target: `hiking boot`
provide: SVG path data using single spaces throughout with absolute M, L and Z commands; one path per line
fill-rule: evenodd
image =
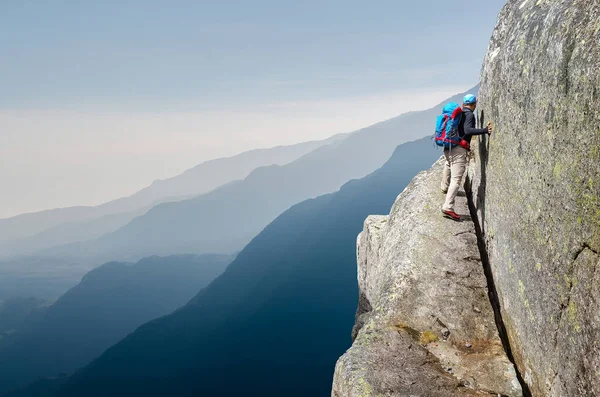
M 449 210 L 446 210 L 442 209 L 441 211 L 444 217 L 457 221 L 461 221 L 461 217 L 453 211 Z

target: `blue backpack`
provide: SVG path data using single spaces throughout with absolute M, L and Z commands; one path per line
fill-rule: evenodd
M 443 109 L 443 113 L 437 117 L 436 127 L 434 139 L 438 146 L 446 148 L 452 148 L 458 146 L 463 146 L 467 143 L 459 136 L 459 131 L 458 127 L 463 113 L 461 106 L 456 103 L 452 102 L 445 105 Z

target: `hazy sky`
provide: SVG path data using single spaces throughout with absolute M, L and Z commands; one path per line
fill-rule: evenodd
M 96 204 L 134 192 L 157 179 L 172 176 L 203 161 L 249 149 L 324 138 L 339 132 L 350 131 L 407 111 L 425 107 L 476 84 L 485 50 L 503 0 L 452 3 L 439 0 L 411 2 L 402 1 L 310 0 L 296 1 L 102 0 L 0 1 L 0 187 L 0 218 L 35 210 L 81 204 Z

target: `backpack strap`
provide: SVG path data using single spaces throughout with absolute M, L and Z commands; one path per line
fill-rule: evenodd
M 450 118 L 453 120 L 454 120 L 458 117 L 462 115 L 463 112 L 461 107 L 459 105 L 453 112 Z

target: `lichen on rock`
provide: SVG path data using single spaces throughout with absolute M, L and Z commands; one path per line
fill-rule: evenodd
M 500 15 L 483 65 L 480 94 L 480 115 L 484 124 L 491 120 L 495 128 L 493 136 L 478 139 L 473 148 L 477 155 L 470 168 L 468 181 L 483 231 L 511 347 L 518 367 L 534 396 L 600 396 L 600 271 L 600 95 L 600 0 L 554 0 L 534 1 L 510 0 Z

